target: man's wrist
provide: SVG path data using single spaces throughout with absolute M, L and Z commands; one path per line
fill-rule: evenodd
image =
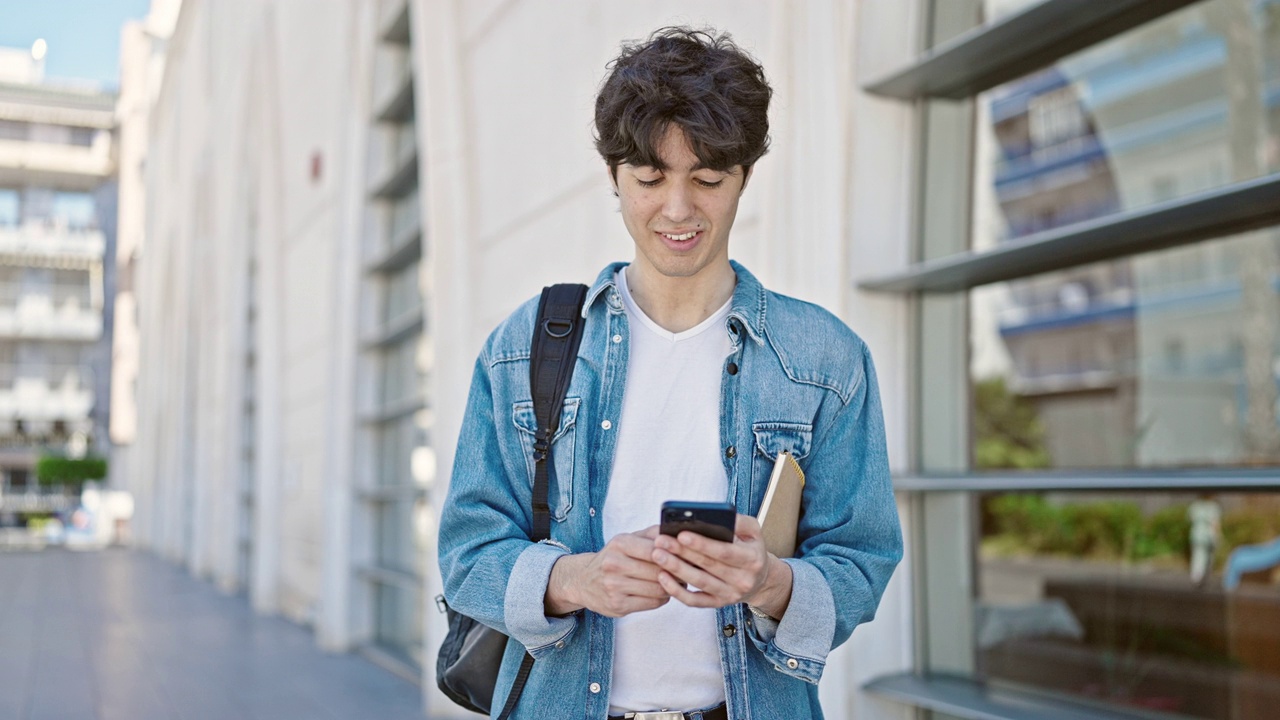
M 747 601 L 750 609 L 758 614 L 763 614 L 775 619 L 781 619 L 789 604 L 792 588 L 792 572 L 790 566 L 770 553 L 767 560 L 768 568 L 765 581 L 760 590 Z
M 578 601 L 576 593 L 578 566 L 586 554 L 574 554 L 564 556 L 556 560 L 552 567 L 544 600 L 545 614 L 550 617 L 562 617 L 573 613 L 585 607 Z

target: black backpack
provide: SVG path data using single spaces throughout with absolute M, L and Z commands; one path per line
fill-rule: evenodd
M 578 284 L 560 284 L 544 288 L 540 299 L 531 348 L 530 383 L 537 426 L 534 447 L 535 475 L 532 493 L 533 521 L 531 539 L 536 542 L 550 538 L 549 484 L 554 471 L 551 455 L 551 440 L 560 422 L 561 411 L 573 372 L 584 323 L 581 311 L 588 287 Z M 451 609 L 441 594 L 435 598 L 438 606 L 448 617 L 448 632 L 438 654 L 436 677 L 438 686 L 450 699 L 468 710 L 488 714 L 492 706 L 498 674 L 509 638 L 496 630 Z M 516 707 L 535 660 L 526 652 L 499 719 L 506 720 Z

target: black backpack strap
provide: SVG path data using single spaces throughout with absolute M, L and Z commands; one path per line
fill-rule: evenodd
M 562 407 L 571 379 L 582 334 L 584 319 L 580 316 L 587 289 L 583 284 L 559 284 L 543 289 L 531 347 L 530 382 L 537 428 L 534 445 L 535 475 L 533 490 L 533 521 L 531 537 L 534 542 L 550 538 L 549 485 L 554 476 L 554 464 L 550 461 L 551 441 L 560 423 Z
M 559 284 L 544 288 L 539 304 L 532 342 L 530 366 L 530 382 L 537 428 L 534 447 L 535 476 L 532 494 L 533 520 L 531 539 L 536 542 L 550 538 L 549 484 L 554 474 L 554 465 L 551 460 L 551 441 L 560 423 L 562 407 L 572 376 L 585 321 L 581 313 L 588 287 L 580 284 Z M 515 709 L 532 669 L 534 658 L 526 652 L 498 720 L 506 720 Z
M 507 720 L 515 708 L 530 674 L 534 663 L 534 657 L 526 652 L 502 711 L 498 716 L 498 720 Z

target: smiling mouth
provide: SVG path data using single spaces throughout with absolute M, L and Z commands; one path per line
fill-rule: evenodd
M 658 233 L 667 239 L 677 242 L 684 242 L 694 238 L 701 232 L 696 230 L 680 234 Z

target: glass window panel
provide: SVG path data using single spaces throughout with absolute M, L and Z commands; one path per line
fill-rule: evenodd
M 421 342 L 421 336 L 415 335 L 384 350 L 381 357 L 382 369 L 381 401 L 384 406 L 422 395 L 422 379 L 418 369 L 417 358 L 417 349 Z
M 974 642 L 976 666 L 983 679 L 1009 682 L 1140 709 L 1215 720 L 1269 719 L 1280 700 L 1280 493 L 1195 494 L 1166 492 L 1123 494 L 1077 492 L 1045 494 L 1013 493 L 982 497 Z
M 423 609 L 418 591 L 380 583 L 374 583 L 375 605 L 375 639 L 378 644 L 405 658 L 418 667 L 422 667 L 423 658 L 422 643 L 423 634 L 422 627 Z
M 1280 377 L 1280 262 L 1280 229 L 1270 229 L 1231 238 L 979 288 L 971 294 L 973 466 L 979 470 L 1070 468 L 1158 468 L 1272 465 L 1280 462 L 1280 426 L 1277 422 L 1277 382 Z
M 386 279 L 384 285 L 383 324 L 391 324 L 408 316 L 421 308 L 421 293 L 419 285 L 419 264 L 414 261 Z
M 52 215 L 56 222 L 70 229 L 76 230 L 93 228 L 97 227 L 96 206 L 92 195 L 85 193 L 58 192 L 54 195 Z
M 411 460 L 414 449 L 427 444 L 426 430 L 422 425 L 423 413 L 409 413 L 402 417 L 378 425 L 375 434 L 377 449 L 377 484 L 386 486 L 407 485 L 414 483 L 411 467 Z
M 0 189 L 0 227 L 11 227 L 19 224 L 19 195 L 16 191 L 8 189 Z
M 0 140 L 26 141 L 30 133 L 30 124 L 26 122 L 0 119 Z
M 380 503 L 376 512 L 378 562 L 380 566 L 410 572 L 421 576 L 425 574 L 425 528 L 423 524 L 426 507 L 425 500 L 406 500 Z
M 1142 207 L 1280 171 L 1280 13 L 1274 0 L 1216 0 L 1195 4 L 1067 58 L 1047 68 L 979 95 L 973 247 L 982 250 L 1015 238 L 1088 219 Z M 989 2 L 988 13 L 999 11 L 1003 2 Z
M 392 204 L 390 210 L 389 233 L 389 243 L 395 243 L 402 241 L 411 228 L 416 228 L 421 224 L 420 215 L 421 211 L 418 192 L 416 188 L 403 197 L 396 199 Z

